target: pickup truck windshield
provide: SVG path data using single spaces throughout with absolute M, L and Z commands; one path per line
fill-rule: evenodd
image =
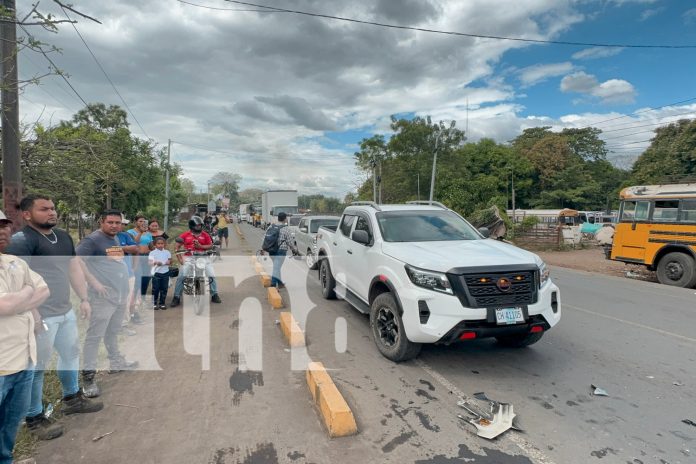
M 339 217 L 335 219 L 322 219 L 312 220 L 310 223 L 310 233 L 317 233 L 320 227 L 329 226 L 337 226 L 339 221 Z
M 447 211 L 394 211 L 392 212 L 382 212 L 377 214 L 378 223 L 384 240 L 388 242 L 417 242 L 471 240 L 480 239 L 479 234 L 467 223 L 454 213 Z

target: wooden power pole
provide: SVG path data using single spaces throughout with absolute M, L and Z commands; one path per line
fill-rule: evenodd
M 17 73 L 17 54 L 18 50 L 16 42 L 16 13 L 15 0 L 2 0 L 2 5 L 9 14 L 0 25 L 0 56 L 2 67 L 0 122 L 2 126 L 2 175 L 3 197 L 3 210 L 7 217 L 13 221 L 13 231 L 21 227 L 21 216 L 18 209 L 18 204 L 22 195 L 19 136 L 18 80 Z

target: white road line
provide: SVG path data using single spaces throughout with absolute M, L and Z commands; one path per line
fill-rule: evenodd
M 554 461 L 545 455 L 537 448 L 532 444 L 513 431 L 504 436 L 523 451 L 527 457 L 539 464 L 554 464 Z M 420 359 L 415 359 L 414 363 L 426 372 L 442 386 L 456 395 L 461 398 L 469 397 L 462 391 L 424 361 Z
M 622 319 L 582 308 L 563 302 L 562 306 L 570 308 L 574 310 L 622 323 L 647 330 L 684 341 L 692 343 L 696 343 L 696 339 L 660 329 L 649 326 L 643 324 Z

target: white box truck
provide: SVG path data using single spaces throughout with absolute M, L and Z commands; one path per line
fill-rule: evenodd
M 249 210 L 250 204 L 241 204 L 239 207 L 239 216 L 240 222 L 249 222 Z
M 293 215 L 298 213 L 298 194 L 297 190 L 268 190 L 262 193 L 262 227 L 265 228 L 277 221 L 277 216 L 280 212 L 284 212 L 289 216 Z

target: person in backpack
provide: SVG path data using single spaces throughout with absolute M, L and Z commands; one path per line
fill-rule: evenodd
M 271 257 L 273 264 L 272 281 L 271 281 L 273 287 L 284 288 L 285 286 L 281 278 L 281 269 L 285 259 L 288 249 L 295 249 L 294 239 L 287 225 L 287 217 L 286 213 L 282 212 L 278 214 L 278 223 L 270 226 L 267 230 L 262 247 L 263 251 L 268 253 Z

